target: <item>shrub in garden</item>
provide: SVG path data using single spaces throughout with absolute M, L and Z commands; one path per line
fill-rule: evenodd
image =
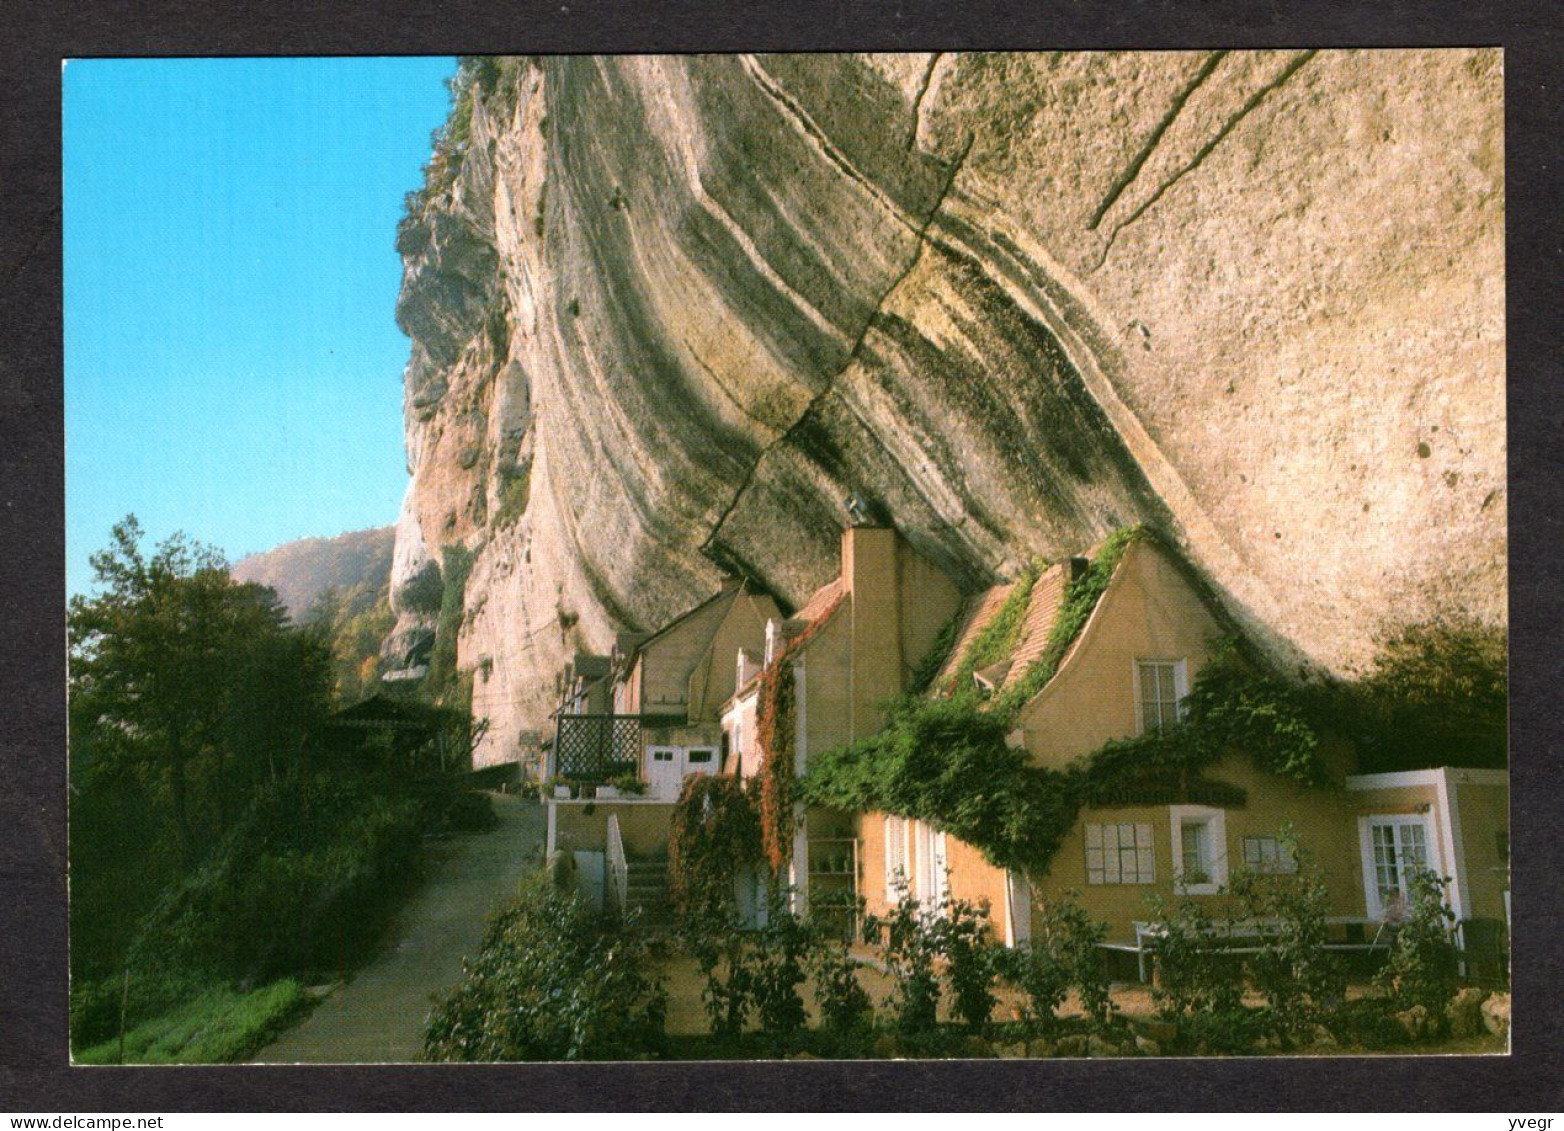
M 1024 941 L 997 954 L 999 974 L 1002 980 L 1024 993 L 1023 1018 L 1029 1028 L 1037 1032 L 1050 1032 L 1058 1022 L 1057 1011 L 1067 997 L 1070 983 L 1069 972 L 1051 946 L 1039 941 Z
M 814 952 L 811 965 L 815 983 L 815 1001 L 823 1026 L 828 1033 L 839 1038 L 848 1038 L 868 1032 L 872 1025 L 872 1002 L 856 976 L 856 964 L 852 961 L 847 946 L 839 942 L 824 942 Z
M 747 951 L 746 940 L 733 915 L 727 914 L 716 920 L 707 929 L 686 931 L 685 942 L 697 962 L 703 976 L 702 1005 L 713 1035 L 731 1038 L 742 1034 L 753 1000 L 756 969 Z
M 1229 886 L 1242 918 L 1263 920 L 1272 926 L 1247 964 L 1251 982 L 1266 1001 L 1279 1034 L 1286 1041 L 1296 1040 L 1338 1005 L 1344 997 L 1344 977 L 1339 963 L 1327 949 L 1329 897 L 1319 866 L 1292 846 L 1290 834 L 1282 837 L 1297 862 L 1295 872 L 1271 873 L 1243 870 L 1233 873 Z
M 1398 928 L 1388 961 L 1376 979 L 1376 984 L 1386 991 L 1397 1007 L 1404 1010 L 1420 1005 L 1427 1010 L 1430 1024 L 1441 1031 L 1447 1023 L 1446 1009 L 1458 990 L 1456 950 L 1448 933 L 1455 917 L 1446 904 L 1444 888 L 1446 881 L 1427 868 L 1412 873 L 1406 902 L 1407 916 Z
M 1159 903 L 1152 904 L 1158 931 L 1155 944 L 1158 979 L 1151 993 L 1164 1018 L 1181 1022 L 1189 1044 L 1204 1044 L 1214 1052 L 1239 1052 L 1247 1050 L 1260 1033 L 1260 1024 L 1243 1005 L 1243 965 L 1232 956 L 1220 955 L 1213 923 L 1202 907 L 1193 900 L 1180 900 L 1171 908 Z
M 999 948 L 994 939 L 987 909 L 965 901 L 947 899 L 940 917 L 928 926 L 933 946 L 945 959 L 944 978 L 950 992 L 953 1012 L 972 1032 L 982 1031 L 987 1025 L 997 1000 L 994 991 L 999 966 L 998 957 Z
M 807 1016 L 800 988 L 806 977 L 806 966 L 814 941 L 813 932 L 784 906 L 781 897 L 773 898 L 766 925 L 759 931 L 753 961 L 752 989 L 754 1002 L 762 1030 L 778 1044 L 785 1046 L 805 1027 Z
M 1069 985 L 1075 988 L 1082 1008 L 1091 1024 L 1100 1027 L 1108 1023 L 1114 1010 L 1105 963 L 1100 945 L 1107 935 L 1107 925 L 1093 919 L 1067 892 L 1064 897 L 1053 902 L 1044 912 L 1038 935 L 1032 946 L 1046 948 L 1067 973 Z
M 620 1059 L 658 1050 L 663 1044 L 666 992 L 649 972 L 646 945 L 636 934 L 614 930 L 605 918 L 589 910 L 576 894 L 557 888 L 542 872 L 526 880 L 518 897 L 491 919 L 480 955 L 464 963 L 467 978 L 434 1007 L 426 1026 L 425 1053 L 431 1061 L 510 1061 Z
M 866 915 L 863 934 L 866 940 L 880 945 L 893 985 L 891 1004 L 895 1012 L 898 1031 L 906 1036 L 924 1036 L 936 1031 L 940 988 L 934 965 L 938 952 L 936 939 L 930 930 L 919 901 L 904 895 L 884 918 Z

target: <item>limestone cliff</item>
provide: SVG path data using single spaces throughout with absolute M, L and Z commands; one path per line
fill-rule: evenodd
M 433 622 L 427 590 L 449 545 L 476 552 L 464 593 L 459 663 L 475 671 L 474 711 L 492 722 L 483 760 L 511 757 L 517 731 L 542 721 L 557 664 L 571 648 L 606 648 L 616 628 L 652 628 L 712 591 L 724 570 L 740 570 L 795 604 L 833 573 L 843 497 L 854 490 L 875 502 L 916 545 L 972 586 L 1035 556 L 1074 552 L 1125 522 L 1153 522 L 1181 545 L 1243 624 L 1282 662 L 1341 671 L 1369 655 L 1376 629 L 1456 606 L 1497 622 L 1505 612 L 1505 507 L 1502 74 L 1499 52 L 1478 50 L 987 55 L 579 57 L 499 60 L 473 69 L 427 193 L 398 235 L 406 272 L 397 316 L 415 343 L 404 383 L 410 480 L 394 565 L 401 643 L 426 638 Z

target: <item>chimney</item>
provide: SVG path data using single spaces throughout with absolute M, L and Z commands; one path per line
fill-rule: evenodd
M 851 526 L 843 532 L 841 581 L 850 603 L 851 651 L 850 666 L 850 722 L 852 738 L 869 735 L 884 725 L 882 703 L 901 691 L 902 670 L 897 532 L 891 527 Z

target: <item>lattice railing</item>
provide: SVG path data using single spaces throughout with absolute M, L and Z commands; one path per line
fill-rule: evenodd
M 621 774 L 638 774 L 642 747 L 642 721 L 639 715 L 584 714 L 558 716 L 554 750 L 558 777 L 571 781 L 602 782 Z

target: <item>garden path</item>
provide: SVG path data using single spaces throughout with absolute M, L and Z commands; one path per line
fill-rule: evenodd
M 477 953 L 489 914 L 497 903 L 515 892 L 520 878 L 540 866 L 545 814 L 539 803 L 505 795 L 491 795 L 499 824 L 490 831 L 457 835 L 431 849 L 427 877 L 396 916 L 381 951 L 294 1028 L 255 1056 L 258 1063 L 375 1063 L 420 1061 L 424 1022 L 432 996 L 460 981 L 462 958 Z

